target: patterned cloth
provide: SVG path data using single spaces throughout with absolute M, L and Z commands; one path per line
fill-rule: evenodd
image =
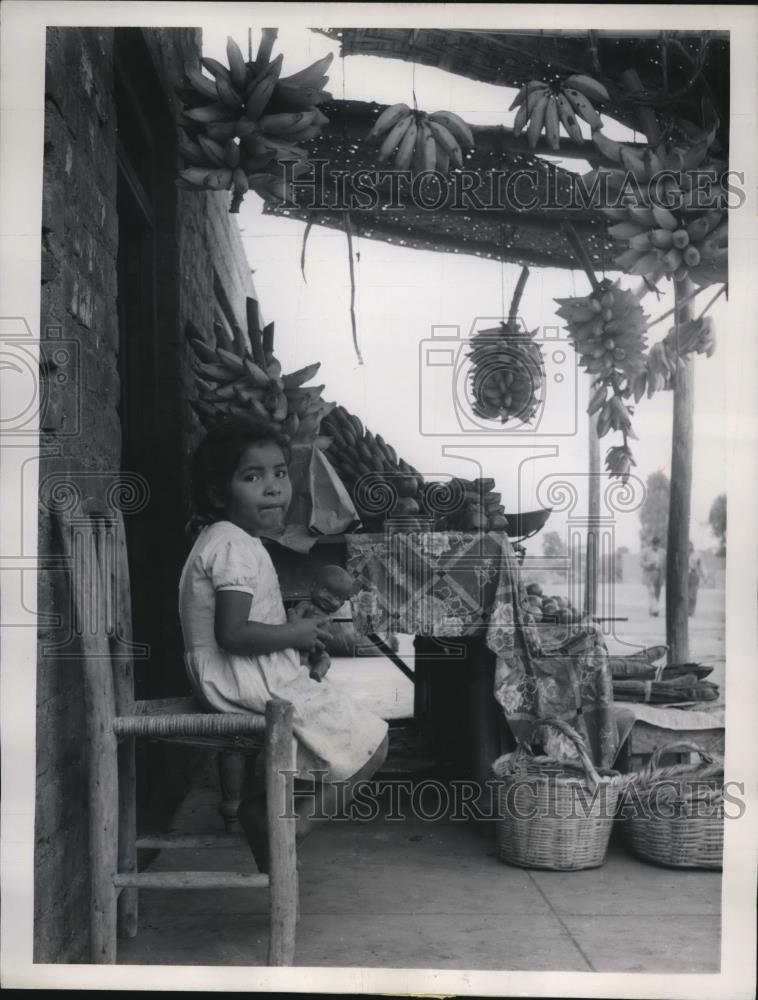
M 504 533 L 445 532 L 348 535 L 348 570 L 359 584 L 351 604 L 357 633 L 387 632 L 442 637 L 481 635 L 496 658 L 494 694 L 516 738 L 526 740 L 536 719 L 555 716 L 571 724 L 584 738 L 596 766 L 610 767 L 619 745 L 613 706 L 612 685 L 605 642 L 594 623 L 546 627 L 524 624 L 519 601 L 524 595 L 510 541 Z M 547 753 L 562 758 L 576 758 L 575 748 L 559 734 L 547 728 L 539 735 Z

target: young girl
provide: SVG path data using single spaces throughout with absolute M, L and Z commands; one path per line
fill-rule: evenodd
M 348 802 L 356 782 L 369 778 L 382 764 L 387 754 L 387 723 L 340 691 L 327 677 L 320 684 L 310 678 L 308 665 L 301 665 L 299 651 L 310 652 L 329 636 L 320 620 L 285 614 L 276 572 L 259 535 L 281 531 L 292 494 L 287 465 L 290 447 L 278 434 L 246 420 L 230 419 L 211 429 L 194 454 L 192 473 L 194 525 L 204 524 L 185 563 L 180 582 L 180 613 L 188 673 L 197 698 L 212 711 L 264 713 L 266 702 L 274 697 L 293 703 L 297 778 L 308 778 L 311 771 L 327 772 L 313 794 L 297 804 L 297 838 L 302 839 L 313 827 L 317 817 L 331 815 L 338 796 L 333 782 L 346 782 L 341 800 Z M 268 871 L 265 801 L 261 792 L 243 801 L 238 814 L 260 871 Z

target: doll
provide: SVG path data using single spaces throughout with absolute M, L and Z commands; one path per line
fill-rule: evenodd
M 313 581 L 310 593 L 310 600 L 301 602 L 293 609 L 296 617 L 319 618 L 328 621 L 350 597 L 353 591 L 353 581 L 350 575 L 341 567 L 334 565 L 328 565 L 319 569 Z M 306 662 L 310 668 L 309 677 L 320 683 L 330 667 L 331 660 L 323 644 L 319 642 L 308 654 L 302 654 L 302 662 Z

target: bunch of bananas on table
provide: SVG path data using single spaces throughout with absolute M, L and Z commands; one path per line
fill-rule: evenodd
M 439 111 L 429 114 L 411 109 L 406 103 L 400 102 L 383 109 L 366 138 L 367 142 L 379 145 L 378 162 L 383 164 L 391 161 L 396 170 L 412 170 L 416 173 L 434 170 L 446 175 L 452 168 L 461 168 L 464 164 L 464 150 L 473 149 L 475 144 L 473 134 L 467 123 L 457 115 L 448 111 Z
M 428 481 L 423 485 L 420 495 L 420 506 L 423 515 L 430 520 L 434 530 L 485 531 L 506 531 L 508 526 L 500 494 L 495 491 L 495 479 L 483 478 L 468 480 L 454 476 L 449 482 Z
M 583 138 L 577 115 L 594 129 L 601 127 L 602 121 L 592 102 L 607 103 L 610 97 L 605 87 L 589 76 L 577 74 L 569 77 L 553 88 L 547 81 L 531 80 L 521 88 L 509 109 L 518 108 L 513 127 L 513 135 L 518 136 L 526 129 L 527 142 L 532 149 L 536 148 L 543 130 L 547 144 L 551 150 L 558 151 L 560 142 L 560 125 L 564 127 L 567 135 L 576 142 L 582 142 Z
M 508 320 L 497 327 L 478 331 L 471 339 L 468 357 L 472 364 L 470 376 L 470 389 L 474 414 L 484 419 L 506 421 L 513 419 L 527 423 L 533 419 L 541 403 L 540 395 L 545 379 L 544 360 L 540 346 L 533 339 L 538 331 L 527 332 L 516 320 Z
M 661 143 L 656 148 L 648 147 L 642 153 L 626 144 L 609 139 L 600 131 L 593 132 L 593 141 L 601 153 L 620 168 L 593 170 L 584 181 L 601 175 L 611 197 L 623 190 L 632 176 L 644 203 L 631 206 L 602 209 L 609 221 L 608 234 L 625 249 L 614 261 L 626 273 L 651 277 L 656 280 L 665 274 L 680 279 L 688 276 L 700 286 L 726 282 L 728 275 L 728 224 L 723 191 L 717 191 L 707 208 L 700 207 L 704 204 L 703 178 L 710 179 L 710 188 L 718 181 L 725 164 L 707 158 L 715 135 L 715 126 L 690 144 Z
M 233 340 L 219 322 L 214 325 L 215 342 L 211 344 L 191 323 L 187 324 L 187 336 L 195 356 L 193 367 L 199 397 L 190 403 L 205 428 L 224 418 L 238 416 L 251 417 L 282 432 L 294 443 L 310 443 L 316 441 L 322 418 L 333 408 L 320 397 L 325 386 L 306 387 L 305 383 L 312 381 L 321 364 L 315 363 L 293 373 L 283 374 L 281 365 L 273 353 L 274 323 L 269 324 L 261 331 L 258 319 L 258 307 L 256 301 L 248 298 L 248 336 L 235 327 Z
M 369 530 L 379 530 L 387 518 L 402 518 L 405 530 L 415 530 L 421 526 L 419 521 L 420 509 L 417 497 L 423 482 L 421 474 L 408 463 L 398 456 L 394 448 L 379 434 L 375 435 L 363 426 L 359 418 L 336 404 L 322 420 L 320 434 L 332 440 L 327 452 L 329 460 L 347 489 L 362 521 Z
M 595 291 L 584 297 L 559 298 L 555 300 L 559 305 L 557 315 L 566 320 L 568 334 L 580 358 L 580 363 L 589 373 L 606 377 L 616 371 L 631 380 L 644 369 L 645 331 L 648 323 L 638 297 L 631 291 L 620 288 L 619 283 L 604 279 Z
M 256 60 L 246 61 L 239 47 L 231 37 L 227 43 L 228 67 L 207 56 L 200 61 L 211 77 L 191 65 L 185 66 L 185 82 L 175 90 L 183 103 L 178 144 L 178 150 L 186 163 L 176 184 L 187 190 L 233 190 L 232 211 L 237 211 L 244 195 L 251 189 L 265 199 L 286 200 L 288 191 L 277 165 L 282 160 L 304 161 L 308 151 L 298 144 L 317 136 L 329 120 L 318 107 L 332 98 L 323 88 L 328 79 L 325 74 L 332 60 L 331 53 L 300 72 L 281 79 L 283 55 L 270 59 L 276 29 L 264 29 Z

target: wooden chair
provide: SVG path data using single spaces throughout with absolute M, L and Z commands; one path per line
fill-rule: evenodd
M 294 769 L 293 708 L 287 701 L 271 700 L 264 714 L 206 714 L 193 699 L 135 701 L 131 649 L 131 610 L 126 545 L 121 512 L 106 512 L 91 503 L 81 513 L 61 512 L 54 513 L 70 573 L 75 629 L 81 645 L 88 749 L 89 825 L 91 868 L 91 962 L 116 963 L 116 936 L 133 937 L 138 933 L 138 889 L 269 889 L 270 909 L 269 966 L 292 965 L 294 958 L 298 897 L 292 782 L 285 773 Z M 134 747 L 137 739 L 167 740 L 239 752 L 264 751 L 270 857 L 270 875 L 240 871 L 138 872 L 137 851 L 140 847 L 162 849 L 212 846 L 229 841 L 228 835 L 138 837 L 136 829 L 136 776 Z

